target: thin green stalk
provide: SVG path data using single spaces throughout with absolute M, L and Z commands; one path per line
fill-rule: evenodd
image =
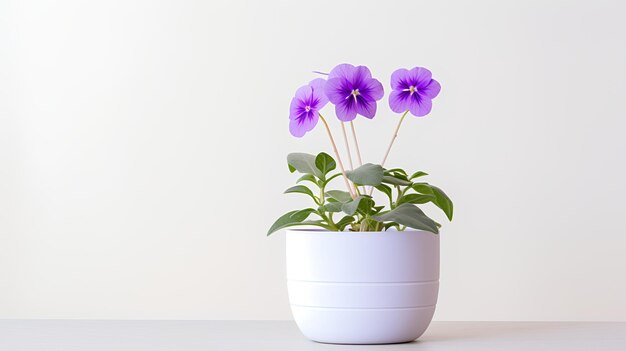
M 318 215 L 328 223 L 329 230 L 335 231 L 339 231 L 339 229 L 337 226 L 330 217 L 326 216 L 324 212 L 320 211 L 317 211 Z
M 397 205 L 402 195 L 402 193 L 401 189 L 399 185 L 397 185 L 395 186 L 398 194 L 396 200 L 394 208 L 398 206 Z

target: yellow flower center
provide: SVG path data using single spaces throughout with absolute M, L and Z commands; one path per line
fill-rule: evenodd
M 417 91 L 416 87 L 412 86 L 410 86 L 409 89 L 410 94 L 412 94 L 416 92 Z
M 358 95 L 360 95 L 359 89 L 353 89 L 351 93 L 352 96 L 356 99 Z

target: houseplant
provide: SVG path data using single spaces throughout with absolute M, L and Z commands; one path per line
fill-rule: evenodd
M 435 309 L 438 291 L 439 267 L 439 224 L 426 215 L 418 205 L 432 203 L 444 212 L 448 219 L 452 221 L 453 203 L 440 188 L 423 181 L 427 175 L 424 171 L 408 172 L 401 168 L 385 168 L 385 163 L 404 119 L 409 115 L 424 117 L 431 111 L 433 99 L 439 94 L 440 86 L 427 69 L 420 67 L 396 70 L 391 77 L 390 109 L 401 115 L 380 164 L 362 163 L 354 120 L 359 115 L 371 119 L 376 116 L 377 102 L 385 96 L 382 84 L 372 76 L 368 67 L 340 64 L 328 73 L 326 79 L 318 78 L 297 90 L 290 107 L 289 128 L 292 135 L 302 137 L 321 121 L 328 135 L 334 158 L 325 152 L 314 155 L 293 152 L 287 156 L 288 170 L 301 176 L 285 193 L 298 193 L 309 197 L 314 206 L 288 212 L 279 218 L 268 231 L 268 235 L 287 228 L 312 227 L 316 229 L 287 229 L 287 272 L 289 297 L 294 319 L 303 333 L 312 340 L 332 343 L 365 344 L 408 342 L 418 338 L 428 327 Z M 330 101 L 335 107 L 335 114 L 339 120 L 347 154 L 348 170 L 344 165 L 332 132 L 321 111 Z M 357 165 L 353 161 L 346 124 L 352 137 Z M 340 182 L 344 189 L 333 188 Z M 383 198 L 383 205 L 375 201 Z

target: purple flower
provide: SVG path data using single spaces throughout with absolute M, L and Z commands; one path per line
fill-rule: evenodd
M 371 119 L 375 115 L 377 106 L 376 101 L 381 99 L 385 93 L 382 84 L 371 76 L 370 70 L 364 66 L 355 66 L 348 64 L 340 64 L 333 69 L 329 74 L 328 80 L 325 88 L 325 92 L 329 99 L 335 106 L 337 117 L 343 121 L 350 121 L 356 118 L 357 113 Z
M 390 94 L 389 99 L 390 108 L 397 113 L 401 113 L 408 110 L 414 115 L 419 117 L 427 115 L 432 110 L 432 99 L 438 95 L 441 89 L 440 85 L 436 80 L 432 79 L 432 74 L 428 69 L 420 67 L 416 67 L 410 70 L 404 69 L 399 69 L 394 72 L 391 77 L 391 85 L 393 90 Z
M 319 118 L 319 110 L 329 102 L 324 92 L 324 87 L 326 84 L 326 80 L 319 78 L 312 81 L 307 85 L 300 87 L 296 92 L 295 97 L 291 100 L 289 120 L 290 119 L 289 129 L 292 135 L 296 137 L 301 137 L 307 132 L 312 130 L 318 122 Z

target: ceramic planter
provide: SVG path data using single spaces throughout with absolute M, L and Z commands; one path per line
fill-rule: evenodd
M 286 237 L 287 272 L 289 299 L 293 316 L 301 332 L 310 339 L 318 342 L 348 344 L 375 344 L 408 342 L 417 339 L 427 328 L 433 316 L 437 300 L 439 283 L 439 236 L 425 231 L 408 230 L 401 232 L 331 232 L 316 230 L 287 230 Z

